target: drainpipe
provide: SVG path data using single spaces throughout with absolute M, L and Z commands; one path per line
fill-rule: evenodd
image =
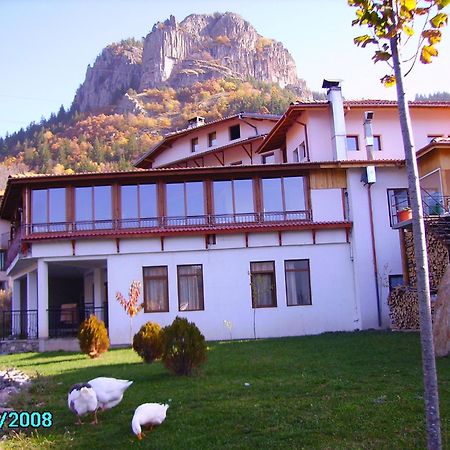
M 306 159 L 309 163 L 310 160 L 309 149 L 309 143 L 307 126 L 306 124 L 297 120 L 294 121 L 304 127 L 305 135 L 306 154 Z
M 255 136 L 257 136 L 259 135 L 257 127 L 249 122 L 243 119 L 242 114 L 243 116 L 244 112 L 240 112 L 238 115 L 239 120 L 243 121 L 245 123 L 253 128 L 254 128 L 255 132 Z
M 381 311 L 381 303 L 379 285 L 378 280 L 379 276 L 378 272 L 377 255 L 375 237 L 372 201 L 371 188 L 376 180 L 375 166 L 367 166 L 365 171 L 362 176 L 362 180 L 368 187 L 368 195 L 369 215 L 370 223 L 371 239 L 373 262 L 373 266 L 375 282 L 377 305 L 377 311 L 378 325 L 380 328 L 382 324 Z M 371 111 L 367 111 L 363 114 L 365 118 L 364 125 L 365 141 L 367 158 L 369 161 L 373 160 L 373 140 L 372 121 L 374 113 Z

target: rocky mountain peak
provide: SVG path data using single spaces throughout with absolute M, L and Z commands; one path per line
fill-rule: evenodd
M 294 60 L 280 42 L 260 36 L 252 25 L 237 14 L 228 12 L 221 14 L 191 14 L 179 23 L 173 15 L 163 22 L 157 22 L 142 43 L 136 41 L 121 43 L 107 47 L 97 59 L 92 68 L 88 67 L 85 82 L 80 86 L 74 101 L 80 111 L 90 111 L 117 104 L 121 97 L 131 88 L 140 92 L 150 89 L 165 86 L 177 89 L 213 78 L 233 77 L 241 79 L 253 78 L 259 81 L 277 83 L 282 87 L 293 86 L 299 93 L 308 92 L 304 81 L 298 78 Z

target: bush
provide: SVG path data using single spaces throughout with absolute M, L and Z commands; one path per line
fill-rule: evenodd
M 147 363 L 151 363 L 155 360 L 161 358 L 162 352 L 162 341 L 161 328 L 159 324 L 152 322 L 146 322 L 140 329 L 138 333 L 133 336 L 133 350 Z
M 190 322 L 184 318 L 176 317 L 172 324 L 162 329 L 162 337 L 163 347 L 162 360 L 167 369 L 177 375 L 188 375 L 192 374 L 193 370 L 199 367 L 206 361 L 207 355 L 207 349 L 205 339 L 195 324 Z
M 78 338 L 81 351 L 93 358 L 99 357 L 100 355 L 108 350 L 110 344 L 106 327 L 103 321 L 99 320 L 95 315 L 90 315 L 90 317 L 83 322 L 80 326 L 78 334 Z

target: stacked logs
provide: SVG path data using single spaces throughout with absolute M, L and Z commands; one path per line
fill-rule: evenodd
M 388 304 L 390 311 L 390 317 L 393 330 L 415 330 L 419 329 L 419 311 L 418 298 L 416 290 L 417 280 L 414 257 L 413 237 L 412 232 L 408 230 L 404 230 L 405 247 L 407 271 L 409 282 L 409 286 L 400 286 L 393 289 L 388 298 Z M 426 240 L 427 244 L 429 275 L 431 292 L 436 293 L 449 261 L 449 255 L 447 247 L 443 241 L 431 230 L 427 230 Z

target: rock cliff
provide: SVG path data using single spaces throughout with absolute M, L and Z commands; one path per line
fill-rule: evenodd
M 281 43 L 259 35 L 250 23 L 233 13 L 216 14 L 212 15 L 192 14 L 178 24 L 174 16 L 164 22 L 157 22 L 144 40 L 143 47 L 136 42 L 132 44 L 117 44 L 107 47 L 88 70 L 85 81 L 80 87 L 74 100 L 75 106 L 81 111 L 93 111 L 119 103 L 123 108 L 124 102 L 120 100 L 129 88 L 141 92 L 147 89 L 168 86 L 176 89 L 212 78 L 233 77 L 241 79 L 252 79 L 278 84 L 282 87 L 290 86 L 301 95 L 308 96 L 309 92 L 304 81 L 298 78 L 294 60 Z

